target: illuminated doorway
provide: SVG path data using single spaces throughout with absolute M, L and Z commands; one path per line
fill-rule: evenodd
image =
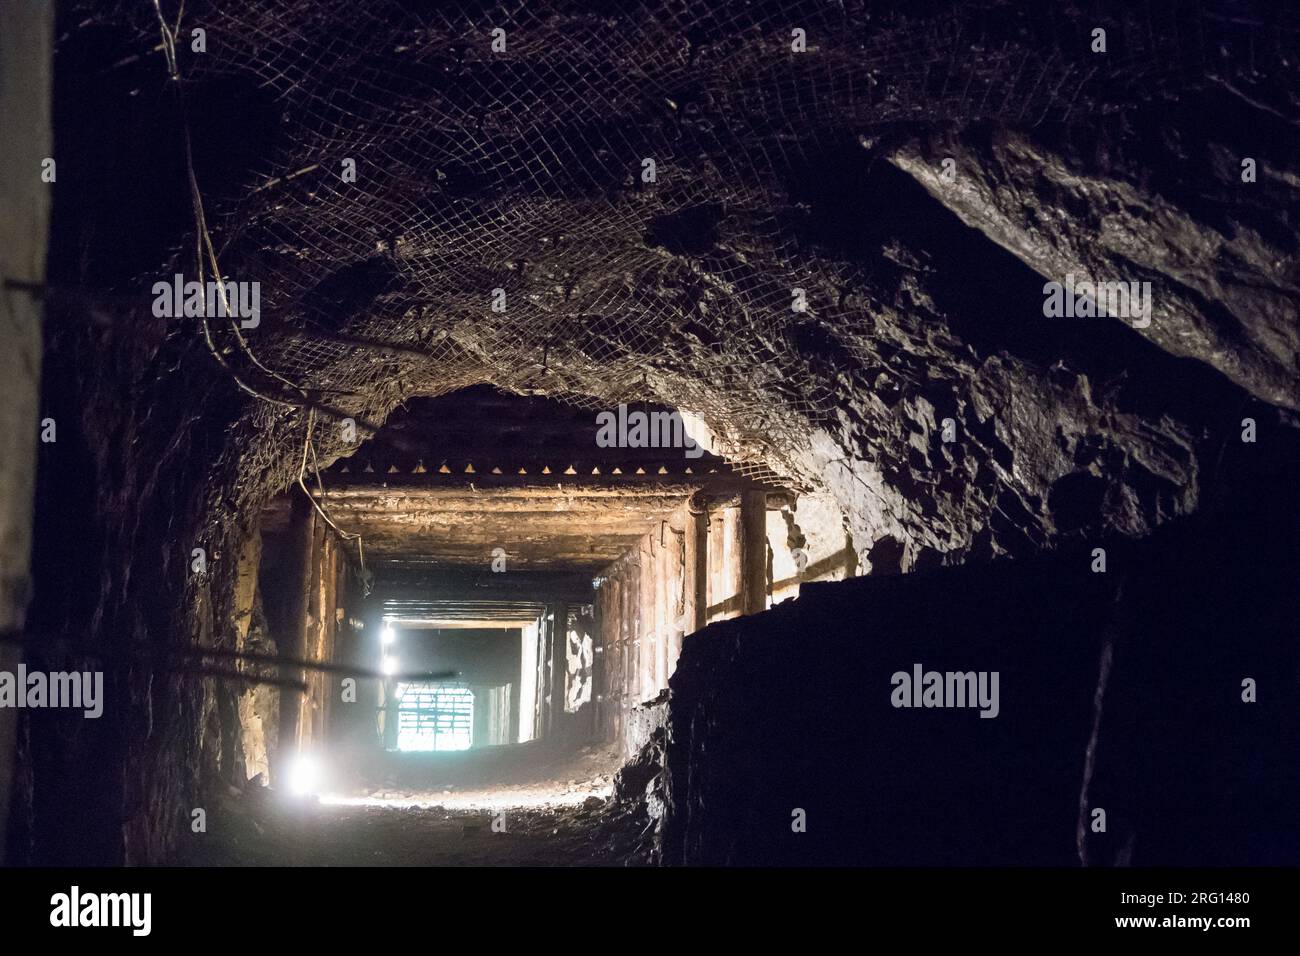
M 412 683 L 398 683 L 396 690 L 398 706 L 397 750 L 418 752 L 467 750 L 472 745 L 474 696 L 466 685 L 453 683 Z

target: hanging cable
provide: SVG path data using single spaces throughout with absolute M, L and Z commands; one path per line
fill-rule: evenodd
M 325 523 L 344 541 L 356 541 L 363 585 L 366 594 L 371 590 L 366 570 L 362 537 L 359 533 L 344 531 L 328 515 L 322 504 L 313 497 L 304 480 L 309 451 L 321 497 L 325 494 L 312 440 L 316 405 L 310 402 L 307 391 L 260 361 L 243 335 L 232 313 L 215 248 L 206 220 L 205 210 L 193 160 L 192 138 L 176 50 L 176 39 L 184 13 L 184 1 L 179 6 L 175 26 L 169 26 L 162 11 L 160 0 L 152 0 L 158 18 L 164 52 L 170 77 L 176 86 L 184 143 L 186 170 L 195 225 L 197 278 L 203 302 L 201 315 L 204 339 L 210 353 L 241 390 L 275 406 L 307 410 L 307 430 L 297 483 Z M 205 254 L 220 298 L 221 311 L 227 317 L 241 350 L 257 368 L 302 397 L 300 403 L 266 394 L 250 385 L 231 367 L 215 344 L 207 317 L 207 300 Z
M 307 427 L 297 484 L 326 524 L 344 541 L 357 541 L 359 561 L 364 592 L 368 596 L 371 588 L 366 570 L 362 537 L 361 533 L 345 531 L 336 524 L 312 494 L 305 482 L 307 464 L 309 453 L 312 460 L 312 465 L 321 499 L 326 495 L 316 458 L 312 437 L 314 426 L 314 409 L 308 409 Z

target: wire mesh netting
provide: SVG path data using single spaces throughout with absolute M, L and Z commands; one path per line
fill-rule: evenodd
M 793 417 L 807 421 L 834 413 L 833 375 L 809 374 L 808 358 L 793 339 L 812 321 L 847 343 L 870 331 L 870 309 L 823 298 L 800 310 L 792 304 L 796 288 L 850 288 L 856 267 L 828 255 L 790 224 L 801 203 L 793 184 L 821 151 L 887 126 L 992 120 L 1027 125 L 1103 111 L 1172 83 L 1197 81 L 1213 66 L 1205 57 L 1226 36 L 1258 35 L 1232 4 L 1160 3 L 1102 4 L 784 2 L 536 3 L 404 3 L 393 0 L 237 0 L 217 5 L 124 4 L 116 14 L 135 24 L 142 49 L 157 43 L 159 21 L 176 26 L 179 71 L 188 89 L 233 78 L 276 117 L 262 156 L 237 182 L 202 183 L 225 276 L 261 282 L 264 326 L 248 339 L 263 365 L 314 393 L 361 395 L 381 407 L 413 394 L 443 394 L 480 381 L 600 408 L 621 400 L 655 400 L 690 410 L 730 436 L 729 454 L 758 465 Z M 1098 21 L 1110 25 L 1107 56 L 1092 53 L 1092 30 Z M 1259 38 L 1259 56 L 1296 39 L 1293 32 Z M 204 116 L 193 114 L 196 152 L 223 148 L 203 137 Z M 206 30 L 205 52 L 188 51 L 192 27 Z

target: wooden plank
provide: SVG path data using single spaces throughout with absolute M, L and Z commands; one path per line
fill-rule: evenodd
M 758 613 L 766 609 L 767 587 L 766 494 L 761 491 L 749 491 L 742 495 L 740 522 L 740 558 L 742 571 L 741 586 L 741 607 L 744 614 Z

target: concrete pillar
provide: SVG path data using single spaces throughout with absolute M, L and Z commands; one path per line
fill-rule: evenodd
M 740 556 L 741 570 L 741 609 L 743 614 L 755 614 L 766 609 L 767 585 L 766 491 L 751 491 L 742 493 L 739 524 L 741 548 Z
M 50 113 L 54 3 L 34 0 L 6 5 L 0 37 L 0 183 L 0 339 L 0 379 L 4 384 L 4 398 L 0 405 L 0 551 L 0 631 L 14 638 L 23 631 L 29 592 L 29 569 L 37 437 L 40 428 L 39 383 L 42 356 L 41 301 L 24 290 L 3 287 L 9 281 L 39 286 L 44 280 L 51 184 L 42 181 L 42 162 L 53 155 Z M 0 858 L 3 862 L 9 803 L 13 781 L 13 757 L 17 709 L 0 707 Z M 0 642 L 0 670 L 14 671 L 21 658 L 18 645 Z M 69 421 L 56 427 L 71 428 Z

